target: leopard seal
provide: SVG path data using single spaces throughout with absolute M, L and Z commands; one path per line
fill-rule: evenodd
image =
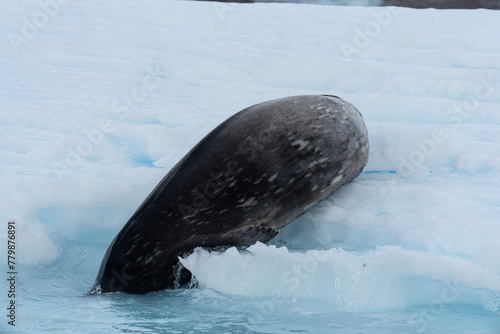
M 187 254 L 197 247 L 248 246 L 258 241 L 265 243 L 275 237 L 279 229 L 288 224 L 333 193 L 338 188 L 358 176 L 367 163 L 369 151 L 368 133 L 360 112 L 351 104 L 336 96 L 324 95 L 306 95 L 281 98 L 253 105 L 235 114 L 214 129 L 183 157 L 152 191 L 113 240 L 104 257 L 92 292 L 105 292 L 121 291 L 139 294 L 171 288 L 185 281 L 191 274 L 185 270 L 181 275 L 177 272 L 179 256 Z

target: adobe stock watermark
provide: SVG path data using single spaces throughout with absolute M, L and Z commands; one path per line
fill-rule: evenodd
M 217 197 L 222 191 L 224 189 L 230 185 L 241 171 L 238 162 L 234 160 L 229 160 L 226 164 L 224 170 L 214 173 L 213 171 L 208 173 L 209 177 L 208 182 L 196 186 L 192 191 L 192 204 L 179 203 L 178 207 L 184 220 L 189 224 L 194 223 L 197 215 L 204 209 L 207 208 L 211 200 Z
M 65 159 L 58 162 L 52 162 L 52 168 L 57 177 L 61 181 L 65 173 L 79 167 L 88 156 L 99 146 L 103 143 L 105 134 L 111 134 L 114 130 L 114 124 L 108 119 L 102 119 L 97 126 L 91 129 L 83 129 L 81 133 L 83 137 L 74 147 L 66 146 L 67 155 Z M 122 94 L 120 98 L 115 99 L 110 106 L 111 111 L 118 116 L 120 120 L 125 120 L 134 109 L 138 108 L 139 104 L 147 98 L 150 92 L 157 88 L 162 81 L 161 75 L 162 69 L 161 64 L 154 67 L 148 65 L 145 69 L 147 74 L 143 76 L 141 82 L 136 85 L 126 94 Z
M 240 143 L 232 159 L 228 159 L 225 164 L 224 169 L 216 171 L 210 171 L 205 181 L 195 186 L 191 192 L 191 196 L 187 202 L 179 202 L 178 207 L 185 222 L 189 224 L 195 223 L 199 213 L 210 205 L 211 201 L 216 199 L 227 187 L 232 187 L 238 175 L 243 171 L 244 161 L 252 163 L 258 160 L 258 152 L 263 150 L 270 145 L 272 145 L 270 136 L 267 136 L 265 132 L 261 132 L 256 136 L 252 135 L 248 136 L 245 140 Z M 255 198 L 251 198 L 248 203 L 241 203 L 242 206 L 249 205 L 256 205 L 259 201 Z M 257 183 L 264 178 L 264 174 L 260 180 L 256 180 Z
M 12 33 L 7 34 L 7 38 L 16 54 L 19 54 L 20 46 L 24 44 L 28 44 L 30 40 L 34 39 L 38 34 L 50 21 L 53 18 L 58 14 L 62 6 L 67 5 L 71 0 L 42 0 L 37 3 L 40 9 L 30 17 L 21 17 L 22 25 L 20 34 Z
M 464 101 L 458 102 L 446 111 L 443 115 L 443 119 L 446 123 L 455 124 L 454 129 L 458 128 L 478 110 L 482 101 L 486 101 L 493 93 L 496 89 L 493 85 L 493 76 L 478 78 L 479 84 L 475 87 L 473 95 L 469 95 Z M 446 142 L 450 139 L 446 134 L 443 129 L 438 128 L 433 130 L 430 136 L 421 140 L 415 140 L 414 143 L 418 147 L 405 157 L 400 155 L 399 160 L 398 174 L 405 177 L 413 175 L 417 171 L 422 169 L 426 159 L 433 155 L 436 151 L 438 146 Z
M 435 298 L 430 301 L 425 309 L 418 312 L 413 313 L 409 321 L 412 325 L 413 324 L 421 326 L 415 331 L 419 332 L 423 332 L 428 328 L 429 324 L 437 320 L 437 318 L 440 314 L 445 309 L 447 305 L 454 303 L 461 294 L 461 292 L 458 288 L 457 279 L 454 279 L 453 284 L 449 283 L 445 283 L 446 286 L 441 290 L 439 297 Z
M 332 257 L 328 251 L 315 251 L 312 255 L 306 256 L 302 261 L 295 263 L 287 270 L 283 273 L 281 278 L 282 284 L 280 288 L 276 288 L 271 292 L 271 296 L 267 299 L 262 301 L 254 301 L 253 303 L 257 310 L 254 313 L 249 320 L 251 324 L 256 324 L 263 323 L 266 319 L 271 318 L 279 305 L 283 305 L 290 301 L 290 292 L 292 293 L 298 289 L 304 281 L 310 281 L 314 276 L 314 274 L 317 270 L 320 262 L 325 262 Z
M 371 11 L 372 20 L 368 21 L 363 27 L 354 27 L 354 36 L 351 43 L 343 42 L 339 45 L 342 53 L 347 60 L 351 60 L 356 55 L 360 54 L 362 50 L 368 48 L 374 39 L 378 37 L 382 33 L 383 29 L 388 27 L 391 23 L 393 19 L 393 16 L 399 14 L 403 8 L 400 7 L 383 7 L 385 8 Z

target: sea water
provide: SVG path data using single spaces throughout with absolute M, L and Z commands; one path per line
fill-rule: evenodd
M 199 282 L 198 288 L 159 291 L 143 295 L 116 293 L 89 296 L 88 292 L 93 282 L 93 274 L 98 266 L 104 248 L 82 243 L 64 242 L 61 256 L 54 264 L 42 266 L 21 266 L 19 278 L 18 310 L 15 328 L 6 328 L 8 333 L 498 333 L 500 322 L 498 315 L 498 294 L 486 289 L 466 289 L 455 283 L 414 277 L 392 279 L 388 288 L 383 270 L 363 276 L 363 271 L 377 265 L 366 258 L 362 261 L 352 259 L 352 255 L 337 249 L 308 257 L 299 251 L 289 252 L 284 246 L 276 248 L 257 245 L 242 253 L 232 250 L 215 252 L 211 256 L 226 258 L 223 264 L 204 269 L 221 281 L 212 289 Z M 198 249 L 193 256 L 210 256 L 206 250 Z M 389 271 L 394 264 L 386 264 L 384 269 Z M 242 290 L 226 292 L 236 286 Z M 264 259 L 258 259 L 262 252 L 266 254 Z

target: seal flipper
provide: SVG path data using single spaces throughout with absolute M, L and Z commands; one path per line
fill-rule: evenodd
M 205 247 L 210 248 L 214 247 L 235 246 L 242 246 L 246 247 L 258 242 L 266 243 L 278 234 L 278 230 L 270 227 L 259 225 L 248 225 L 232 230 L 222 234 L 216 234 L 196 235 L 186 240 L 181 244 L 180 248 L 185 249 L 189 249 L 189 252 L 198 247 Z
M 220 236 L 223 245 L 234 246 L 249 246 L 259 241 L 263 243 L 267 242 L 273 238 L 278 234 L 278 230 L 267 226 L 257 225 L 247 225 L 228 232 Z

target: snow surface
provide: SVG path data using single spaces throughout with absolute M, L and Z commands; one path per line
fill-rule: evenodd
M 234 4 L 158 1 L 144 3 L 128 0 L 73 2 L 58 0 L 34 2 L 5 0 L 0 22 L 0 143 L 0 218 L 5 227 L 0 229 L 2 264 L 6 263 L 6 226 L 8 220 L 16 220 L 19 266 L 19 331 L 34 332 L 145 332 L 180 332 L 188 327 L 195 331 L 280 333 L 298 330 L 330 333 L 334 328 L 343 333 L 461 332 L 497 333 L 500 329 L 500 47 L 500 12 L 484 10 L 425 10 L 286 4 Z M 370 162 L 362 175 L 280 232 L 271 245 L 256 244 L 245 252 L 197 250 L 181 262 L 195 274 L 201 287 L 193 291 L 165 292 L 140 297 L 126 296 L 81 297 L 91 286 L 107 246 L 140 203 L 175 163 L 210 130 L 240 109 L 265 100 L 299 94 L 335 94 L 351 102 L 363 113 L 371 140 Z M 190 312 L 200 317 L 196 326 Z M 88 317 L 87 309 L 98 310 Z

